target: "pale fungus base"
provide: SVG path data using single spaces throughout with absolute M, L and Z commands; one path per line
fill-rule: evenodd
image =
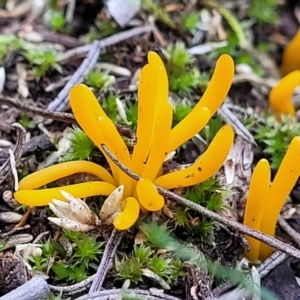
M 270 166 L 266 160 L 261 160 L 256 167 L 251 180 L 244 218 L 244 224 L 249 226 L 271 236 L 275 236 L 276 223 L 281 210 L 300 175 L 300 136 L 296 136 L 292 141 L 288 148 L 274 179 L 272 185 L 270 185 Z M 251 238 L 247 237 L 251 247 L 251 251 L 246 255 L 252 260 L 259 259 L 264 260 L 272 254 L 273 249 L 267 245 Z
M 136 134 L 137 141 L 131 154 L 111 119 L 106 115 L 94 95 L 88 87 L 82 84 L 74 86 L 70 92 L 70 105 L 78 124 L 104 155 L 111 169 L 111 173 L 96 164 L 88 162 L 72 162 L 56 165 L 30 175 L 23 179 L 20 183 L 20 189 L 15 194 L 16 201 L 32 206 L 47 205 L 53 198 L 64 200 L 60 192 L 61 189 L 80 199 L 94 195 L 110 195 L 107 200 L 111 205 L 104 203 L 103 208 L 112 207 L 111 215 L 115 217 L 109 219 L 118 230 L 125 230 L 133 226 L 139 217 L 140 209 L 144 211 L 160 211 L 164 205 L 164 199 L 157 191 L 153 183 L 168 189 L 179 187 L 185 187 L 203 182 L 213 175 L 220 169 L 232 146 L 234 139 L 234 130 L 227 124 L 220 129 L 203 155 L 193 164 L 188 168 L 168 174 L 162 175 L 163 162 L 168 155 L 203 129 L 207 123 L 224 101 L 232 82 L 234 74 L 234 64 L 232 58 L 224 53 L 218 60 L 211 81 L 199 102 L 187 116 L 172 129 L 172 108 L 168 100 L 168 80 L 165 67 L 160 57 L 154 52 L 148 52 L 148 64 L 143 67 L 139 77 L 138 96 L 138 118 Z M 44 185 L 63 177 L 81 172 L 90 173 L 97 176 L 102 181 L 89 182 L 51 189 L 36 190 Z M 102 149 L 103 143 L 115 157 L 128 168 L 142 177 L 137 183 L 124 172 L 118 168 Z M 110 213 L 102 211 L 102 217 Z

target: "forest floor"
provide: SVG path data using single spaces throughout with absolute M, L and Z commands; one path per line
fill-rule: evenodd
M 281 208 L 281 216 L 278 220 L 275 239 L 270 240 L 258 228 L 257 239 L 272 245 L 275 250 L 273 255 L 264 260 L 246 258 L 249 244 L 245 237 L 254 233 L 242 223 L 251 175 L 258 162 L 264 158 L 269 161 L 273 180 L 291 141 L 300 133 L 297 116 L 285 116 L 280 123 L 269 105 L 269 93 L 282 77 L 281 68 L 284 49 L 297 33 L 300 21 L 300 8 L 294 0 L 276 1 L 223 1 L 167 0 L 163 1 L 143 0 L 110 0 L 105 4 L 99 0 L 66 1 L 0 0 L 0 262 L 0 299 L 164 299 L 168 300 L 191 299 L 300 299 L 299 277 L 300 239 L 298 235 L 300 228 L 300 181 L 291 182 L 292 190 Z M 165 205 L 161 211 L 153 213 L 142 212 L 136 225 L 122 232 L 114 229 L 112 224 L 99 221 L 98 217 L 106 197 L 93 196 L 86 199 L 94 223 L 75 221 L 81 226 L 58 226 L 47 218 L 55 216 L 55 211 L 47 205 L 30 206 L 18 203 L 14 198 L 18 182 L 27 175 L 56 164 L 77 160 L 88 160 L 109 169 L 103 154 L 78 126 L 70 108 L 68 95 L 72 86 L 83 83 L 90 87 L 107 115 L 115 124 L 130 150 L 134 144 L 138 117 L 137 102 L 140 70 L 146 65 L 149 51 L 158 53 L 165 65 L 169 81 L 169 100 L 173 108 L 173 127 L 192 111 L 205 91 L 213 74 L 218 58 L 223 54 L 229 54 L 235 63 L 235 75 L 225 101 L 203 130 L 179 148 L 173 157 L 164 165 L 163 172 L 167 173 L 192 163 L 203 154 L 220 128 L 227 123 L 236 131 L 234 145 L 218 173 L 197 185 L 164 192 Z M 49 182 L 48 187 L 63 186 L 94 180 L 92 176 L 80 173 Z M 294 107 L 299 108 L 300 94 L 296 87 L 293 97 Z M 259 185 L 257 195 L 263 192 Z M 224 80 L 228 71 L 224 68 Z

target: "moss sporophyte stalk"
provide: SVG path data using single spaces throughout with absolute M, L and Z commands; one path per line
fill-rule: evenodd
M 78 123 L 82 129 L 100 150 L 108 162 L 110 171 L 92 162 L 80 161 L 67 162 L 49 167 L 29 175 L 20 181 L 18 190 L 14 195 L 16 200 L 20 203 L 32 206 L 40 206 L 47 205 L 53 198 L 66 201 L 60 191 L 63 190 L 78 198 L 101 195 L 106 196 L 115 193 L 113 198 L 119 203 L 113 207 L 120 207 L 112 221 L 116 229 L 125 230 L 131 227 L 137 221 L 140 211 L 159 211 L 164 205 L 164 199 L 157 191 L 154 184 L 167 189 L 171 189 L 190 186 L 205 181 L 219 170 L 231 149 L 234 139 L 234 130 L 228 125 L 223 126 L 217 133 L 205 152 L 190 167 L 166 174 L 162 174 L 162 165 L 168 154 L 176 149 L 196 134 L 201 131 L 223 102 L 230 88 L 234 74 L 234 64 L 232 58 L 224 53 L 218 60 L 212 78 L 203 96 L 190 113 L 179 123 L 173 128 L 171 127 L 173 111 L 168 99 L 168 79 L 164 64 L 156 52 L 148 52 L 148 63 L 142 69 L 139 77 L 138 94 L 138 119 L 136 133 L 137 141 L 131 154 L 111 119 L 106 114 L 89 88 L 82 84 L 74 86 L 71 90 L 69 95 L 71 108 Z M 98 177 L 100 181 L 92 181 L 55 188 L 38 189 L 51 182 L 76 173 L 89 173 Z M 138 183 L 117 167 L 101 148 L 103 143 L 115 157 L 128 168 L 142 177 Z

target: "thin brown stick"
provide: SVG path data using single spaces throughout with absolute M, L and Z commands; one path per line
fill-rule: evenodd
M 117 250 L 117 248 L 121 241 L 124 234 L 123 232 L 118 231 L 114 229 L 111 234 L 109 239 L 107 243 L 102 257 L 101 262 L 98 268 L 96 276 L 94 280 L 90 289 L 89 294 L 91 294 L 95 292 L 100 290 L 105 279 L 107 273 L 111 267 L 112 265 L 112 261 L 114 257 Z
M 13 150 L 14 160 L 15 158 L 15 163 L 16 165 L 19 161 L 22 155 L 26 137 L 26 132 L 22 125 L 19 124 L 19 123 L 15 123 L 11 125 L 16 131 L 17 132 L 17 136 L 15 146 Z M 0 170 L 0 184 L 8 177 L 11 172 L 12 169 L 10 161 L 10 158 L 8 158 L 1 167 Z
M 13 98 L 1 95 L 0 96 L 0 105 L 3 104 L 8 105 L 6 106 L 14 107 L 22 111 L 27 113 L 32 116 L 40 116 L 67 123 L 74 124 L 78 125 L 77 121 L 72 113 L 59 112 L 55 112 L 28 105 L 25 104 L 20 101 Z M 117 129 L 120 134 L 134 141 L 135 141 L 135 133 L 131 130 L 125 126 L 116 124 Z
M 52 102 L 50 102 L 47 108 L 47 110 L 59 112 L 63 112 L 69 108 L 69 99 L 68 97 L 70 89 L 75 85 L 83 82 L 84 78 L 96 64 L 99 56 L 102 51 L 103 53 L 103 48 L 109 46 L 116 44 L 120 42 L 141 34 L 148 32 L 152 29 L 151 25 L 131 29 L 130 30 L 118 33 L 111 36 L 98 41 L 99 40 L 94 41 L 91 46 L 85 59 L 84 59 L 79 67 Z M 45 124 L 50 124 L 52 121 L 52 119 L 43 120 Z
M 163 188 L 155 185 L 156 188 L 160 194 L 167 198 L 171 199 L 184 206 L 188 207 L 197 212 L 211 219 L 230 227 L 235 230 L 259 240 L 270 246 L 294 257 L 300 259 L 300 251 L 293 247 L 282 242 L 275 238 L 260 232 L 247 226 L 231 220 L 225 218 L 213 212 L 202 206 L 190 201 Z M 103 143 L 101 146 L 103 150 L 119 168 L 127 174 L 132 178 L 137 181 L 141 178 L 138 174 L 134 173 L 124 165 L 115 158 L 115 157 Z
M 281 215 L 278 219 L 278 222 L 280 226 L 291 238 L 297 245 L 299 248 L 300 246 L 300 234 L 291 227 Z
M 14 107 L 24 112 L 26 112 L 32 116 L 36 115 L 41 116 L 55 120 L 64 122 L 69 123 L 76 124 L 76 121 L 73 115 L 73 114 L 68 113 L 54 112 L 50 111 L 30 105 L 25 104 L 20 101 L 10 97 L 2 95 L 0 95 L 0 104 L 4 104 L 10 106 L 10 107 Z

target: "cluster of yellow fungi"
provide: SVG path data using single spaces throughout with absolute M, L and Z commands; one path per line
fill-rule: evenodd
M 272 183 L 270 182 L 271 174 L 269 163 L 266 159 L 261 159 L 256 166 L 254 170 L 251 178 L 248 197 L 244 217 L 244 224 L 252 228 L 259 230 L 264 233 L 275 237 L 276 223 L 281 210 L 286 201 L 286 200 L 297 181 L 300 175 L 300 136 L 296 136 L 291 142 Z M 261 259 L 259 260 L 264 260 L 272 254 L 273 249 L 267 245 L 251 237 L 247 237 L 251 250 L 247 253 L 247 257 L 252 260 Z
M 275 232 L 277 219 L 284 204 L 300 175 L 300 136 L 295 136 L 290 144 L 282 162 L 272 183 L 272 186 L 270 181 L 271 173 L 269 163 L 266 159 L 261 159 L 256 166 L 253 172 L 250 183 L 248 197 L 244 217 L 244 224 L 248 226 L 275 237 Z M 296 112 L 292 100 L 292 96 L 295 89 L 300 83 L 300 28 L 292 40 L 287 46 L 284 51 L 280 70 L 283 77 L 271 91 L 269 96 L 269 100 L 271 107 L 281 121 L 280 115 L 289 115 L 295 118 Z M 249 259 L 254 260 L 264 260 L 272 254 L 273 249 L 267 245 L 251 237 L 246 237 L 252 250 L 246 254 Z
M 32 206 L 40 206 L 47 205 L 53 198 L 64 201 L 61 190 L 71 194 L 75 197 L 82 198 L 99 195 L 108 196 L 119 187 L 123 185 L 122 211 L 114 218 L 113 223 L 116 229 L 125 230 L 131 227 L 138 219 L 140 210 L 152 212 L 159 211 L 164 205 L 164 199 L 156 190 L 155 185 L 168 189 L 180 188 L 197 184 L 206 180 L 219 170 L 231 149 L 234 139 L 234 130 L 228 125 L 223 126 L 217 133 L 205 152 L 190 167 L 166 174 L 162 172 L 163 163 L 169 154 L 202 130 L 223 102 L 230 88 L 234 74 L 234 64 L 232 58 L 224 53 L 218 60 L 212 78 L 203 96 L 190 113 L 178 124 L 172 129 L 172 108 L 168 100 L 168 79 L 164 65 L 160 57 L 154 52 L 148 52 L 148 63 L 142 68 L 139 79 L 138 92 L 138 117 L 136 133 L 137 141 L 131 154 L 123 139 L 118 132 L 113 122 L 105 113 L 94 95 L 88 87 L 82 84 L 74 86 L 71 90 L 69 95 L 71 108 L 78 123 L 83 130 L 100 150 L 108 161 L 110 171 L 92 162 L 82 161 L 66 162 L 49 167 L 29 175 L 20 181 L 19 190 L 15 192 L 14 197 L 20 203 Z M 76 173 L 88 173 L 96 176 L 101 180 L 75 184 L 62 187 L 38 189 L 49 183 Z M 141 179 L 137 182 L 116 166 L 103 150 L 101 145 L 105 145 L 114 156 L 129 169 L 141 176 Z
M 292 96 L 295 89 L 300 83 L 300 27 L 295 36 L 287 46 L 284 50 L 280 70 L 282 78 L 278 83 L 271 91 L 269 97 L 269 102 L 274 112 L 279 116 L 283 114 L 295 116 L 295 110 L 292 99 Z
M 212 78 L 203 96 L 190 113 L 172 129 L 172 108 L 168 100 L 168 80 L 165 68 L 161 59 L 155 52 L 148 52 L 148 63 L 141 70 L 138 88 L 138 119 L 136 133 L 137 141 L 131 154 L 111 119 L 105 113 L 94 95 L 88 87 L 82 84 L 74 86 L 70 92 L 70 104 L 77 122 L 106 158 L 110 171 L 99 165 L 86 161 L 71 161 L 49 167 L 29 175 L 20 181 L 18 191 L 13 195 L 19 203 L 31 206 L 45 206 L 54 198 L 65 202 L 65 199 L 61 193 L 62 189 L 75 197 L 82 198 L 99 195 L 106 196 L 116 194 L 122 190 L 121 211 L 117 213 L 112 221 L 117 230 L 126 230 L 135 224 L 141 211 L 158 212 L 164 205 L 164 199 L 158 192 L 155 185 L 168 189 L 187 187 L 203 182 L 216 173 L 222 165 L 232 146 L 234 138 L 234 130 L 228 125 L 222 126 L 204 153 L 189 167 L 165 174 L 161 171 L 163 164 L 168 155 L 203 129 L 223 102 L 230 88 L 234 74 L 234 64 L 232 58 L 224 53 L 218 60 Z M 300 137 L 295 137 L 291 143 L 271 186 L 270 180 L 271 174 L 268 160 L 261 159 L 254 170 L 250 184 L 244 219 L 244 224 L 274 237 L 277 218 L 284 203 L 300 174 Z M 291 99 L 294 88 L 300 81 L 299 60 L 298 67 L 291 63 L 299 52 L 300 31 L 285 51 L 281 68 L 282 74 L 286 75 L 270 93 L 270 103 L 275 113 L 296 115 Z M 39 188 L 59 179 L 78 173 L 87 173 L 95 175 L 101 180 L 80 183 L 61 187 L 41 189 Z M 266 258 L 274 251 L 270 247 L 251 237 L 247 237 L 252 250 L 246 255 L 252 260 Z M 137 182 L 116 166 L 102 148 L 103 143 L 114 156 L 129 169 L 142 178 Z

